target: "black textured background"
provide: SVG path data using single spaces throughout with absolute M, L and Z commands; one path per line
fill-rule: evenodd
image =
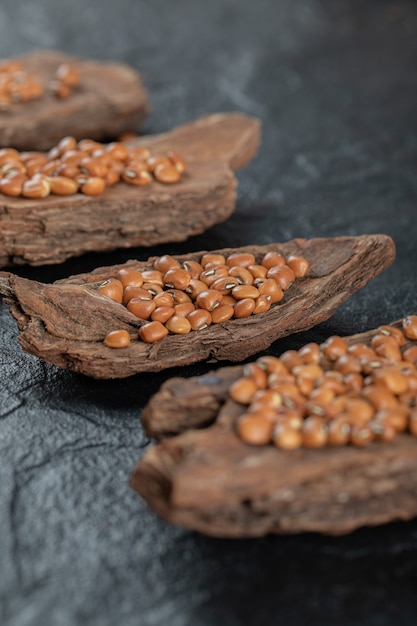
M 20 269 L 22 275 L 48 281 L 92 268 L 161 252 L 177 252 L 286 240 L 290 238 L 380 232 L 393 235 L 398 249 L 396 264 L 345 304 L 331 320 L 310 332 L 276 343 L 270 350 L 274 354 L 312 339 L 321 340 L 330 334 L 358 332 L 417 311 L 417 225 L 416 214 L 417 190 L 417 4 L 406 0 L 193 0 L 0 0 L 0 58 L 41 47 L 56 47 L 81 56 L 127 61 L 144 73 L 154 110 L 145 130 L 156 133 L 208 112 L 239 109 L 263 118 L 263 143 L 258 158 L 240 176 L 238 208 L 229 221 L 181 245 L 87 256 L 53 267 Z M 22 352 L 16 341 L 17 331 L 4 304 L 0 303 L 0 622 L 2 626 L 167 626 L 306 626 L 414 626 L 417 622 L 417 522 L 397 523 L 336 539 L 310 535 L 239 541 L 216 540 L 171 527 L 156 517 L 128 487 L 129 472 L 147 446 L 138 417 L 140 409 L 164 379 L 176 373 L 187 376 L 207 371 L 205 364 L 156 375 L 139 375 L 123 381 L 99 382 L 53 368 Z

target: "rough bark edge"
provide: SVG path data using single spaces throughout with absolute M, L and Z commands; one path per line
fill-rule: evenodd
M 160 414 L 167 408 L 168 417 L 178 429 L 210 426 L 201 430 L 189 430 L 151 447 L 133 471 L 131 484 L 153 509 L 169 522 L 217 537 L 256 537 L 271 533 L 317 532 L 339 536 L 365 525 L 372 526 L 395 520 L 408 520 L 417 515 L 417 439 L 409 435 L 401 435 L 389 443 L 374 443 L 364 449 L 351 447 L 295 450 L 290 452 L 267 446 L 257 448 L 244 444 L 235 434 L 233 423 L 243 409 L 227 398 L 227 387 L 242 373 L 242 366 L 232 368 L 223 368 L 207 375 L 186 380 L 174 379 L 166 382 L 145 409 L 143 417 L 147 434 L 162 436 L 166 434 L 165 427 L 160 429 Z M 349 343 L 369 342 L 376 330 L 349 337 Z M 190 421 L 190 415 L 197 398 L 205 398 L 195 410 L 201 416 Z
M 0 272 L 0 293 L 4 294 L 20 329 L 19 341 L 25 350 L 55 365 L 98 378 L 121 378 L 143 371 L 159 371 L 166 368 L 206 360 L 224 360 L 239 361 L 267 347 L 278 338 L 307 329 L 327 319 L 352 294 L 391 263 L 395 254 L 395 247 L 391 238 L 382 234 L 328 239 L 293 240 L 284 244 L 273 244 L 215 251 L 228 254 L 234 251 L 250 251 L 260 258 L 266 251 L 275 250 L 287 256 L 292 253 L 305 255 L 311 262 L 309 275 L 289 288 L 283 301 L 272 307 L 267 313 L 240 320 L 234 320 L 185 335 L 169 335 L 154 345 L 135 340 L 126 349 L 112 350 L 101 343 L 107 333 L 115 328 L 124 328 L 130 332 L 132 339 L 137 338 L 137 330 L 143 322 L 128 312 L 126 308 L 98 294 L 96 288 L 121 265 L 98 270 L 89 275 L 81 275 L 49 285 L 27 280 L 5 272 Z M 201 258 L 202 252 L 176 257 L 181 260 Z M 149 262 L 141 263 L 130 261 L 125 266 L 149 267 Z M 84 323 L 89 318 L 92 325 Z

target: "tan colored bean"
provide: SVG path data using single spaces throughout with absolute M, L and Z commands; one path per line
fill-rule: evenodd
M 286 450 L 290 450 L 297 449 L 302 446 L 303 441 L 303 437 L 300 431 L 285 425 L 280 424 L 274 430 L 272 437 L 274 443 L 276 447 Z
M 150 319 L 150 318 L 156 307 L 156 306 L 153 300 L 144 300 L 140 298 L 132 298 L 126 305 L 128 310 L 137 317 L 146 320 Z
M 238 285 L 232 289 L 231 293 L 233 297 L 237 300 L 241 300 L 247 298 L 257 299 L 261 295 L 258 289 L 251 285 Z
M 323 419 L 318 417 L 308 416 L 304 421 L 302 429 L 302 441 L 304 446 L 314 448 L 319 448 L 325 446 L 328 440 L 328 432 Z
M 371 345 L 375 352 L 378 356 L 382 356 L 386 358 L 392 362 L 396 362 L 401 361 L 402 357 L 398 342 L 395 338 L 391 336 L 381 335 L 375 335 L 371 341 Z
M 47 180 L 50 186 L 51 193 L 57 195 L 61 195 L 63 196 L 76 194 L 78 190 L 78 184 L 72 179 L 67 177 L 61 176 L 54 177 L 47 177 Z
M 386 385 L 370 385 L 363 388 L 362 392 L 362 396 L 368 400 L 377 410 L 393 409 L 397 408 L 398 401 L 395 397 L 385 386 Z
M 96 177 L 89 177 L 81 186 L 81 191 L 83 194 L 93 196 L 101 194 L 105 188 L 105 182 L 102 178 Z
M 252 265 L 247 266 L 248 272 L 249 270 L 254 279 L 259 278 L 266 278 L 267 272 L 267 268 L 261 265 L 254 264 Z
M 206 291 L 207 291 L 207 285 L 203 282 L 197 279 L 192 278 L 189 283 L 188 287 L 186 287 L 185 291 L 192 299 L 196 299 L 199 293 Z
M 334 364 L 335 370 L 340 372 L 344 375 L 351 373 L 357 373 L 361 371 L 361 366 L 357 359 L 353 356 L 349 354 L 344 354 L 337 359 Z
M 282 396 L 277 392 L 270 389 L 266 389 L 264 390 L 260 389 L 253 395 L 251 401 L 252 405 L 256 405 L 260 408 L 272 408 L 276 412 L 282 405 Z
M 211 288 L 217 290 L 223 295 L 229 295 L 234 287 L 238 286 L 239 284 L 238 280 L 235 277 L 225 276 L 216 280 L 211 284 Z
M 200 274 L 204 271 L 204 270 L 203 266 L 199 263 L 191 260 L 192 261 L 185 261 L 183 264 L 184 269 L 189 272 L 193 280 L 194 279 L 199 279 Z
M 0 149 L 0 167 L 12 161 L 14 161 L 18 162 L 20 158 L 19 152 L 16 150 L 12 148 L 2 148 L 4 149 Z
M 267 418 L 263 418 L 259 416 L 251 416 L 249 413 L 240 417 L 237 424 L 237 430 L 240 438 L 246 443 L 252 445 L 264 445 L 270 442 L 273 429 L 273 425 Z
M 407 361 L 412 363 L 417 364 L 417 345 L 409 347 L 405 350 L 403 354 L 403 358 Z
M 271 296 L 265 295 L 260 295 L 255 301 L 255 308 L 253 312 L 254 314 L 258 314 L 267 312 L 271 307 Z
M 285 265 L 286 263 L 285 258 L 281 255 L 277 253 L 273 252 L 269 252 L 264 255 L 262 262 L 261 263 L 261 264 L 268 269 L 272 268 L 274 266 L 281 265 Z
M 172 268 L 167 271 L 163 276 L 163 280 L 166 287 L 179 289 L 184 290 L 189 286 L 191 279 L 191 274 L 184 269 L 178 268 Z
M 121 329 L 122 330 L 117 330 L 111 331 L 107 334 L 104 340 L 104 344 L 109 347 L 118 349 L 126 347 L 130 344 L 130 337 L 129 333 L 125 330 Z
M 228 277 L 228 271 L 227 266 L 215 266 L 204 270 L 200 275 L 199 280 L 205 283 L 209 287 L 220 278 Z
M 157 181 L 166 184 L 170 184 L 177 183 L 180 179 L 181 174 L 175 165 L 168 165 L 160 164 L 152 171 Z
M 225 305 L 221 304 L 221 305 L 211 311 L 212 319 L 212 323 L 223 323 L 227 321 L 233 317 L 234 313 L 234 307 L 229 305 Z
M 153 296 L 160 295 L 163 291 L 163 289 L 159 284 L 155 283 L 148 282 L 144 282 L 142 286 L 143 289 L 147 291 Z
M 164 275 L 167 271 L 180 268 L 180 263 L 171 256 L 167 254 L 157 258 L 154 262 L 154 269 L 160 272 Z
M 129 184 L 139 186 L 144 186 L 149 185 L 152 181 L 152 177 L 150 173 L 144 168 L 137 165 L 130 165 L 125 168 L 121 174 L 122 179 Z
M 202 257 L 200 261 L 201 264 L 204 269 L 209 264 L 212 266 L 216 266 L 225 265 L 225 256 L 221 254 L 207 253 L 202 256 Z
M 268 373 L 274 373 L 286 375 L 288 374 L 288 370 L 286 366 L 283 361 L 273 356 L 265 355 L 257 359 L 256 363 Z
M 354 425 L 351 427 L 350 440 L 351 444 L 357 447 L 364 447 L 375 439 L 375 435 L 372 430 L 369 426 L 362 426 Z
M 163 288 L 164 285 L 164 274 L 161 272 L 157 270 L 144 270 L 141 272 L 144 281 L 149 283 L 156 284 Z
M 252 298 L 244 298 L 236 302 L 234 309 L 234 318 L 239 319 L 248 317 L 255 311 L 255 300 Z
M 179 315 L 173 315 L 165 324 L 166 328 L 173 334 L 187 334 L 192 330 L 190 321 L 187 318 L 178 316 Z
M 250 265 L 255 265 L 255 258 L 253 254 L 249 253 L 242 253 L 236 252 L 238 253 L 233 253 L 228 256 L 226 260 L 226 266 L 233 267 L 238 266 L 247 268 Z
M 167 153 L 167 157 L 173 164 L 179 173 L 182 174 L 186 171 L 187 167 L 187 165 L 183 157 L 177 153 L 176 153 L 172 151 L 168 151 Z
M 31 179 L 23 183 L 22 196 L 26 198 L 38 199 L 46 197 L 50 194 L 51 189 L 50 185 L 48 181 L 45 177 L 41 177 L 37 179 Z
M 280 361 L 285 365 L 288 371 L 292 371 L 295 367 L 303 365 L 303 362 L 297 351 L 293 350 L 288 350 L 283 353 L 280 357 Z
M 184 303 L 175 305 L 174 309 L 175 311 L 175 315 L 179 316 L 180 317 L 188 317 L 189 314 L 195 310 L 195 308 L 194 304 L 190 302 L 189 302 Z
M 351 427 L 345 417 L 341 415 L 328 423 L 328 444 L 334 446 L 339 446 L 344 445 L 348 443 L 350 439 Z
M 202 330 L 208 327 L 212 322 L 212 316 L 208 310 L 202 309 L 196 309 L 189 314 L 187 318 L 191 325 L 192 330 Z
M 395 327 L 387 325 L 383 325 L 378 328 L 378 332 L 386 336 L 390 336 L 394 338 L 397 342 L 399 346 L 403 346 L 406 342 L 404 335 L 400 328 Z
M 271 299 L 271 304 L 274 304 L 282 300 L 284 296 L 283 292 L 281 288 L 274 279 L 268 279 L 263 282 L 257 285 L 258 290 L 261 295 L 269 296 Z
M 247 405 L 251 402 L 255 394 L 258 390 L 256 383 L 252 378 L 240 378 L 231 385 L 229 390 L 229 394 L 232 399 L 236 402 Z
M 364 383 L 363 382 L 363 378 L 358 372 L 353 372 L 348 374 L 343 377 L 343 381 L 347 388 L 347 389 L 356 393 L 359 393 L 363 387 Z
M 165 292 L 166 293 L 171 294 L 173 301 L 174 305 L 192 301 L 189 295 L 183 291 L 182 290 L 174 289 L 170 289 Z
M 384 423 L 392 428 L 397 432 L 403 432 L 407 429 L 408 423 L 408 411 L 403 407 L 398 406 L 396 409 L 378 411 L 375 415 L 375 421 Z
M 239 266 L 231 266 L 228 270 L 228 275 L 237 278 L 237 279 L 241 285 L 252 285 L 254 281 L 254 278 L 251 272 L 247 268 Z
M 268 270 L 267 274 L 267 278 L 273 278 L 281 288 L 284 292 L 295 280 L 295 275 L 293 271 L 289 266 L 285 265 L 280 265 L 272 267 Z
M 312 343 L 305 344 L 305 345 L 297 351 L 301 359 L 304 364 L 318 364 L 320 360 L 321 356 L 321 351 L 320 346 L 316 343 Z
M 399 395 L 406 392 L 408 390 L 409 386 L 408 378 L 398 369 L 394 367 L 385 367 L 380 369 L 379 369 L 374 372 L 374 379 L 376 383 L 384 384 L 391 393 L 395 395 Z
M 157 321 L 163 324 L 169 320 L 175 313 L 174 307 L 168 306 L 160 306 L 155 308 L 151 315 L 151 319 L 154 321 Z M 182 305 L 177 305 L 180 306 Z
M 292 269 L 294 273 L 296 278 L 301 278 L 305 276 L 309 268 L 309 262 L 303 257 L 292 255 L 287 258 L 287 265 Z
M 0 192 L 7 196 L 16 197 L 22 194 L 23 185 L 25 181 L 23 181 L 19 178 L 15 177 L 7 177 L 0 180 Z
M 111 299 L 118 303 L 122 303 L 123 299 L 123 287 L 122 283 L 118 280 L 114 278 L 110 278 L 97 288 L 99 294 L 106 296 Z
M 321 349 L 326 358 L 328 358 L 331 362 L 336 360 L 347 352 L 348 346 L 347 342 L 342 338 L 338 336 L 331 336 L 321 345 Z
M 139 335 L 142 340 L 147 343 L 152 343 L 160 340 L 164 338 L 168 333 L 168 329 L 162 324 L 158 321 L 153 321 L 143 325 L 139 329 Z
M 121 268 L 117 273 L 117 278 L 122 284 L 124 288 L 128 287 L 142 287 L 144 281 L 141 272 L 135 268 L 128 267 L 126 268 Z
M 126 306 L 132 298 L 139 298 L 143 300 L 151 300 L 152 296 L 149 292 L 141 287 L 137 286 L 130 285 L 126 285 L 123 292 L 123 302 Z M 171 302 L 172 305 L 172 299 Z
M 150 172 L 155 173 L 155 170 L 159 167 L 173 167 L 173 166 L 170 160 L 165 156 L 149 156 L 146 160 L 147 167 L 148 167 Z M 178 170 L 177 172 L 177 176 L 179 174 Z
M 407 338 L 413 340 L 417 340 L 417 315 L 409 315 L 403 319 L 402 324 L 404 333 Z
M 221 304 L 223 297 L 221 293 L 215 290 L 207 290 L 199 293 L 196 298 L 196 303 L 199 307 L 207 310 L 211 312 L 217 307 Z
M 164 306 L 173 307 L 174 303 L 174 299 L 172 295 L 168 292 L 162 292 L 154 297 L 154 301 L 157 307 L 162 306 Z
M 314 380 L 318 379 L 322 377 L 324 372 L 321 366 L 317 364 L 302 364 L 292 368 L 292 372 L 298 377 L 307 378 Z
M 243 377 L 252 379 L 255 383 L 258 389 L 266 389 L 267 385 L 267 375 L 265 371 L 255 363 L 250 363 L 245 365 L 243 371 Z
M 113 142 L 106 145 L 105 149 L 110 155 L 113 160 L 117 160 L 124 161 L 128 159 L 129 153 L 128 149 L 123 143 L 119 142 Z

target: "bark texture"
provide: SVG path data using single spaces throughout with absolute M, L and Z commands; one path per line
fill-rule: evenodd
M 96 292 L 101 283 L 122 267 L 152 268 L 152 257 L 147 262 L 129 261 L 123 265 L 100 268 L 91 273 L 75 276 L 49 285 L 22 278 L 7 272 L 0 272 L 0 293 L 4 294 L 20 330 L 19 340 L 23 348 L 53 364 L 97 378 L 120 378 L 144 371 L 157 371 L 171 367 L 206 360 L 240 361 L 266 348 L 278 338 L 307 329 L 327 319 L 346 299 L 389 265 L 394 259 L 395 249 L 392 239 L 384 235 L 363 235 L 365 236 L 322 239 L 296 239 L 286 243 L 217 250 L 226 255 L 238 251 L 253 253 L 259 263 L 266 252 L 275 251 L 284 255 L 299 254 L 309 259 L 310 268 L 306 277 L 294 283 L 285 293 L 285 298 L 266 313 L 213 325 L 202 331 L 195 331 L 185 335 L 169 335 L 154 344 L 147 344 L 138 339 L 138 328 L 145 323 L 119 304 Z M 102 344 L 106 334 L 113 329 L 125 329 L 130 333 L 132 341 L 128 347 L 116 350 Z M 175 257 L 180 261 L 200 259 L 203 251 Z
M 27 102 L 13 104 L 10 111 L 0 114 L 0 147 L 14 147 L 21 150 L 47 150 L 65 136 L 70 135 L 78 139 L 86 138 L 101 139 L 107 137 L 115 137 L 126 131 L 137 131 L 149 112 L 148 96 L 140 74 L 132 68 L 122 63 L 106 63 L 76 58 L 55 50 L 40 50 L 16 58 L 23 63 L 23 68 L 40 81 L 45 88 L 45 92 L 41 98 Z M 80 83 L 73 91 L 69 99 L 58 99 L 47 91 L 47 84 L 53 79 L 58 66 L 63 63 L 69 63 L 79 71 Z
M 40 200 L 0 196 L 0 267 L 24 264 L 38 265 L 62 262 L 68 258 L 92 251 L 96 252 L 136 246 L 150 246 L 169 241 L 182 241 L 228 218 L 235 208 L 236 180 L 231 170 L 245 166 L 257 150 L 260 134 L 259 120 L 239 114 L 214 114 L 185 125 L 167 133 L 132 140 L 131 146 L 149 146 L 154 154 L 162 154 L 169 150 L 177 151 L 184 156 L 189 166 L 179 183 L 168 185 L 154 181 L 149 186 L 141 187 L 120 183 L 108 188 L 99 196 L 76 195 L 63 197 L 52 195 Z
M 389 443 L 374 443 L 363 449 L 347 446 L 339 448 L 280 450 L 272 446 L 251 446 L 242 442 L 235 432 L 235 421 L 244 409 L 228 398 L 228 389 L 231 383 L 242 375 L 243 366 L 220 369 L 204 376 L 187 379 L 176 378 L 166 381 L 143 410 L 143 419 L 147 435 L 164 439 L 148 450 L 133 472 L 131 484 L 156 512 L 172 523 L 218 537 L 252 537 L 272 533 L 320 532 L 335 535 L 343 534 L 365 525 L 371 526 L 394 520 L 407 520 L 417 515 L 417 439 L 405 433 Z M 349 337 L 349 343 L 369 342 L 375 331 Z

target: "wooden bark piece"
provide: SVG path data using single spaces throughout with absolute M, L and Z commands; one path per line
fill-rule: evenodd
M 227 398 L 227 390 L 232 382 L 242 375 L 242 366 L 221 369 L 204 376 L 186 380 L 177 378 L 166 382 L 144 410 L 143 417 L 147 433 L 152 436 L 165 436 L 167 431 L 181 433 L 150 448 L 136 467 L 132 476 L 132 485 L 154 510 L 170 522 L 214 536 L 227 537 L 253 537 L 271 533 L 319 532 L 336 535 L 343 534 L 365 525 L 375 525 L 394 520 L 407 520 L 417 515 L 417 439 L 407 434 L 400 435 L 390 443 L 373 443 L 365 448 L 346 447 L 284 451 L 271 446 L 249 446 L 239 439 L 234 428 L 236 418 L 245 409 Z M 349 342 L 369 341 L 375 332 L 352 336 Z M 182 432 L 186 428 L 201 428 L 209 423 L 210 427 Z
M 169 241 L 182 241 L 228 218 L 234 209 L 236 180 L 231 169 L 244 167 L 255 153 L 259 142 L 260 127 L 258 120 L 239 114 L 214 114 L 161 135 L 133 140 L 130 145 L 151 147 L 153 154 L 162 154 L 171 149 L 183 155 L 190 166 L 177 184 L 169 185 L 156 182 L 142 188 L 122 183 L 107 188 L 100 196 L 77 195 L 62 197 L 52 195 L 39 201 L 20 198 L 12 198 L 0 195 L 0 267 L 27 263 L 34 265 L 61 262 L 70 257 L 90 251 L 100 251 L 137 246 L 150 246 Z
M 0 293 L 4 294 L 20 329 L 19 341 L 25 350 L 40 357 L 53 364 L 98 378 L 121 378 L 143 371 L 158 371 L 166 368 L 209 359 L 239 361 L 267 347 L 279 337 L 310 328 L 326 319 L 352 294 L 391 263 L 396 252 L 391 238 L 382 234 L 328 239 L 298 239 L 282 244 L 273 244 L 215 251 L 228 255 L 235 251 L 252 252 L 259 262 L 267 251 L 276 251 L 287 257 L 291 254 L 303 255 L 310 261 L 310 270 L 306 277 L 294 283 L 285 293 L 285 298 L 266 313 L 213 325 L 201 331 L 193 331 L 186 335 L 169 335 L 157 343 L 147 344 L 138 339 L 138 329 L 144 322 L 132 314 L 123 306 L 98 293 L 96 287 L 122 267 L 135 267 L 142 270 L 152 268 L 152 258 L 145 262 L 130 261 L 123 265 L 97 269 L 93 273 L 76 276 L 48 285 L 22 278 L 6 272 L 0 272 Z M 115 350 L 105 346 L 102 339 L 113 329 L 126 329 L 133 339 L 127 348 Z M 201 259 L 202 252 L 175 257 L 180 261 Z
M 137 131 L 149 112 L 148 97 L 140 74 L 129 66 L 119 63 L 106 63 L 76 58 L 55 50 L 40 50 L 17 58 L 22 64 L 25 70 L 39 80 L 46 90 L 41 98 L 27 102 L 12 104 L 10 111 L 0 114 L 0 147 L 14 147 L 21 150 L 47 150 L 65 136 L 70 135 L 78 139 L 86 138 L 101 139 L 105 137 L 115 137 L 126 131 Z M 52 81 L 59 64 L 72 64 L 79 71 L 80 83 L 73 91 L 68 99 L 58 99 L 48 91 L 47 84 Z

